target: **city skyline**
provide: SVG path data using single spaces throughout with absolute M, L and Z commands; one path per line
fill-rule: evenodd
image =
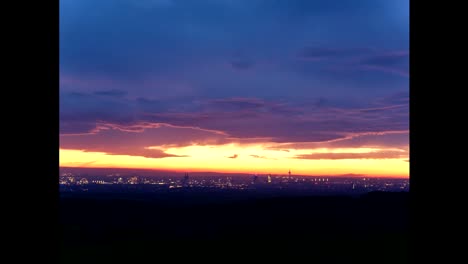
M 197 173 L 174 173 L 161 171 L 124 169 L 62 168 L 59 179 L 59 183 L 61 192 L 127 192 L 151 193 L 156 192 L 160 193 L 187 192 L 236 191 L 246 194 L 250 192 L 265 192 L 275 194 L 294 195 L 335 195 L 339 194 L 350 195 L 360 195 L 366 193 L 378 191 L 385 192 L 409 192 L 409 178 L 381 178 L 365 177 L 357 175 L 317 176 L 294 175 L 289 173 L 281 175 L 277 174 L 229 174 L 201 172 Z
M 289 170 L 296 175 L 338 175 L 353 174 L 370 176 L 409 177 L 409 0 L 393 1 L 371 0 L 314 1 L 218 0 L 193 1 L 173 0 L 116 1 L 60 0 L 60 167 L 156 169 L 178 171 L 238 173 L 287 174 Z

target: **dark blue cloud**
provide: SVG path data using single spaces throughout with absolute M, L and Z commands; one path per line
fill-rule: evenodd
M 298 57 L 299 59 L 308 60 L 313 60 L 330 59 L 337 58 L 341 59 L 345 58 L 349 56 L 358 56 L 363 54 L 367 54 L 373 50 L 369 48 L 341 48 L 319 47 L 307 47 L 299 52 Z
M 356 101 L 356 102 L 336 100 L 332 98 L 305 99 L 295 102 L 269 101 L 257 98 L 222 98 L 214 100 L 210 99 L 198 101 L 189 100 L 181 101 L 164 101 L 140 98 L 133 99 L 97 96 L 93 94 L 62 93 L 61 98 L 61 107 L 66 109 L 61 111 L 61 134 L 68 134 L 92 133 L 103 123 L 118 126 L 137 127 L 139 130 L 146 126 L 140 124 L 164 124 L 180 127 L 198 128 L 210 131 L 216 131 L 233 138 L 269 138 L 276 142 L 318 142 L 345 138 L 352 134 L 379 133 L 385 133 L 389 131 L 407 131 L 409 126 L 408 110 L 408 101 L 404 101 L 404 93 L 398 93 L 369 102 Z
M 236 69 L 243 70 L 251 68 L 254 64 L 252 61 L 246 60 L 233 60 L 231 63 L 232 67 Z
M 358 49 L 372 46 L 388 48 L 388 43 L 394 43 L 397 49 L 407 47 L 407 36 L 394 29 L 395 22 L 384 15 L 389 1 L 341 1 L 337 3 L 332 1 L 222 1 L 145 1 L 141 5 L 129 0 L 78 1 L 62 0 L 60 7 L 60 64 L 64 73 L 82 76 L 106 76 L 129 84 L 140 84 L 150 76 L 166 75 L 170 72 L 193 71 L 203 63 L 219 60 L 230 61 L 227 55 L 239 49 L 248 55 L 254 55 L 281 63 L 281 56 L 293 56 L 297 49 L 318 42 L 318 47 L 326 50 L 329 45 L 340 45 L 339 49 L 346 49 L 350 45 Z M 232 65 L 239 68 L 245 68 L 252 63 L 234 61 Z M 376 24 L 384 33 L 378 37 L 370 26 Z M 368 23 L 359 17 L 380 17 Z M 297 24 L 293 18 L 305 19 L 304 23 Z M 284 15 L 288 20 L 277 20 Z M 209 74 L 200 78 L 210 78 Z
M 384 54 L 377 55 L 366 59 L 361 62 L 362 65 L 373 69 L 390 72 L 396 73 L 407 76 L 409 75 L 409 53 L 406 51 L 402 51 L 398 52 L 395 52 Z
M 97 91 L 93 93 L 96 95 L 105 96 L 117 97 L 121 97 L 127 95 L 128 92 L 120 90 L 114 89 L 112 89 L 110 90 Z
M 375 152 L 359 153 L 317 153 L 297 155 L 295 158 L 300 159 L 311 159 L 316 160 L 325 159 L 329 160 L 329 159 L 333 160 L 348 159 L 385 159 L 404 158 L 408 156 L 408 153 L 404 152 L 396 151 L 373 151 Z
M 182 126 L 190 126 L 223 131 L 235 137 L 272 137 L 280 141 L 325 140 L 340 138 L 346 133 L 408 129 L 407 110 L 404 96 L 386 97 L 408 90 L 408 1 L 366 0 L 319 1 L 299 0 L 207 0 L 203 1 L 179 0 L 80 0 L 60 0 L 60 64 L 61 76 L 60 117 L 62 133 L 76 133 L 90 131 L 101 121 L 118 124 L 135 124 L 139 122 L 161 122 Z
M 97 122 L 102 121 L 118 123 L 126 123 L 134 121 L 136 109 L 133 105 L 124 99 L 109 97 L 98 96 L 93 94 L 74 92 L 62 92 L 60 95 L 60 125 L 61 133 L 69 133 L 73 134 L 78 133 L 86 133 L 95 128 Z

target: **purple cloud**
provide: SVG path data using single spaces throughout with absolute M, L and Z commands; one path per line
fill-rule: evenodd
M 78 134 L 95 133 L 99 128 L 96 124 L 105 124 L 120 129 L 125 126 L 129 129 L 136 129 L 140 132 L 147 128 L 161 124 L 183 128 L 192 128 L 217 134 L 225 137 L 241 139 L 258 138 L 267 138 L 275 142 L 322 142 L 346 138 L 355 134 L 375 133 L 391 131 L 407 131 L 409 126 L 408 109 L 408 103 L 403 97 L 387 98 L 377 100 L 373 103 L 364 104 L 360 107 L 354 106 L 347 106 L 343 107 L 328 100 L 320 100 L 327 102 L 318 105 L 313 99 L 310 103 L 284 103 L 253 98 L 234 98 L 206 100 L 200 103 L 187 101 L 182 103 L 187 110 L 168 110 L 161 101 L 146 99 L 129 100 L 122 98 L 116 98 L 110 100 L 86 94 L 78 95 L 68 95 L 61 103 L 66 104 L 67 110 L 61 112 L 61 134 Z
M 232 68 L 239 70 L 246 70 L 253 67 L 254 64 L 253 61 L 248 60 L 244 59 L 237 59 L 232 61 L 231 61 L 230 65 L 231 63 Z
M 302 60 L 319 61 L 317 60 L 333 59 L 337 58 L 339 59 L 343 59 L 348 57 L 359 56 L 364 54 L 368 54 L 373 51 L 373 49 L 367 48 L 339 48 L 317 47 L 306 47 L 297 54 L 297 58 Z
M 338 5 L 329 1 L 296 1 L 294 5 L 285 1 L 237 1 L 233 0 L 193 1 L 162 0 L 120 1 L 107 0 L 99 1 L 81 0 L 78 6 L 71 1 L 63 1 L 60 6 L 60 147 L 159 157 L 167 154 L 145 148 L 151 146 L 221 144 L 232 142 L 274 142 L 291 146 L 334 146 L 383 145 L 394 141 L 399 147 L 405 145 L 404 133 L 409 129 L 409 103 L 406 96 L 394 93 L 407 90 L 408 62 L 407 1 L 343 1 Z
M 118 97 L 122 97 L 128 94 L 127 93 L 127 92 L 122 90 L 114 89 L 110 89 L 112 90 L 108 90 L 96 91 L 93 93 L 96 95 L 105 96 Z
M 393 52 L 382 54 L 375 55 L 367 58 L 361 61 L 361 66 L 367 69 L 376 70 L 398 74 L 404 76 L 409 76 L 409 51 L 396 51 L 398 52 Z
M 321 160 L 325 159 L 330 160 L 353 159 L 391 159 L 404 158 L 408 157 L 408 153 L 404 152 L 396 151 L 373 151 L 375 152 L 359 153 L 320 153 L 304 154 L 295 156 L 294 158 L 299 159 L 304 159 Z

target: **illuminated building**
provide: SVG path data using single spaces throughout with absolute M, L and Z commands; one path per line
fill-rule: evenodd
M 138 177 L 134 176 L 130 178 L 129 181 L 130 184 L 138 184 Z
M 272 182 L 271 178 L 271 174 L 269 174 L 267 180 L 268 183 L 271 183 Z
M 88 184 L 88 180 L 86 178 L 82 178 L 79 182 L 80 185 L 84 185 Z
M 118 178 L 118 183 L 121 184 L 123 184 L 123 178 L 121 177 Z
M 68 177 L 68 181 L 73 184 L 74 182 L 75 184 L 75 178 L 73 177 Z

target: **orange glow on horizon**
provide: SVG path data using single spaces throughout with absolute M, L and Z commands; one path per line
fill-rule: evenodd
M 82 150 L 60 149 L 60 167 L 116 168 L 153 169 L 180 171 L 206 171 L 225 173 L 259 173 L 286 174 L 290 168 L 295 175 L 328 175 L 359 174 L 374 177 L 409 177 L 409 166 L 408 157 L 400 158 L 376 159 L 372 158 L 360 159 L 298 159 L 294 156 L 316 153 L 367 153 L 375 151 L 402 151 L 393 149 L 362 148 L 324 149 L 288 149 L 287 151 L 270 149 L 268 144 L 251 144 L 245 145 L 231 144 L 223 145 L 196 145 L 181 147 L 171 147 L 167 148 L 157 147 L 147 147 L 151 149 L 161 149 L 170 154 L 186 157 L 147 158 L 139 156 L 119 155 L 111 155 L 101 152 L 87 152 Z M 236 158 L 228 158 L 236 155 Z

